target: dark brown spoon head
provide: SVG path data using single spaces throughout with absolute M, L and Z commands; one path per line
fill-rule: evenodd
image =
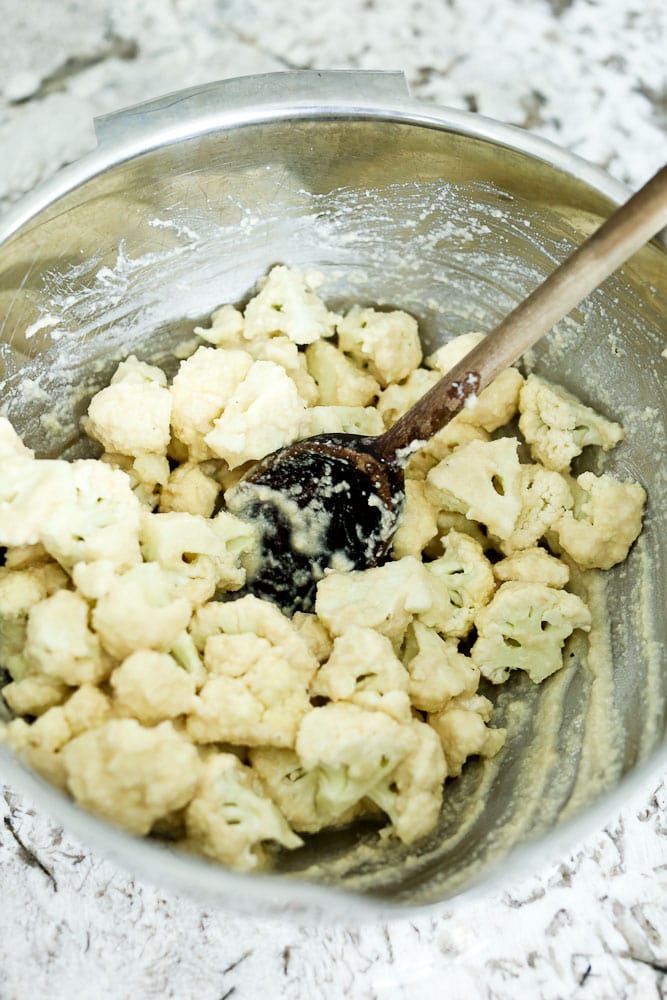
M 373 449 L 375 438 L 349 434 L 323 434 L 296 443 L 268 456 L 236 487 L 227 494 L 227 508 L 233 513 L 256 524 L 260 532 L 260 550 L 256 565 L 248 574 L 247 591 L 277 604 L 286 613 L 313 610 L 316 586 L 326 569 L 363 569 L 380 564 L 387 558 L 404 499 L 403 473 L 397 462 L 389 461 Z

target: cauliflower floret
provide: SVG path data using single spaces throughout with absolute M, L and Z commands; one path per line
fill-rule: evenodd
M 232 305 L 227 304 L 214 311 L 211 317 L 211 324 L 210 328 L 194 327 L 194 333 L 216 347 L 231 348 L 236 348 L 243 345 L 243 314 Z
M 108 720 L 111 714 L 111 704 L 109 698 L 95 685 L 86 683 L 73 692 L 64 705 L 62 711 L 71 731 L 72 737 L 77 736 L 85 731 L 96 728 Z
M 113 719 L 94 729 L 86 732 L 67 743 L 62 752 L 69 790 L 79 804 L 136 835 L 148 834 L 156 820 L 187 805 L 194 795 L 199 777 L 200 765 L 196 749 L 176 732 L 169 721 L 147 729 L 134 719 Z
M 426 495 L 431 502 L 451 510 L 465 514 L 468 518 L 485 524 L 491 533 L 504 540 L 512 534 L 521 510 L 521 468 L 518 460 L 516 439 L 502 438 L 487 442 L 475 441 L 458 448 L 428 473 Z
M 385 427 L 389 428 L 413 405 L 430 389 L 441 379 L 439 373 L 428 371 L 423 368 L 416 368 L 403 382 L 390 384 L 382 392 L 377 404 L 377 408 L 382 417 Z
M 191 633 L 198 649 L 204 651 L 209 637 L 221 634 L 236 635 L 251 633 L 258 637 L 267 639 L 285 661 L 297 672 L 299 683 L 307 687 L 318 666 L 318 662 L 299 632 L 274 604 L 250 595 L 232 601 L 209 603 L 195 612 L 191 626 Z
M 170 474 L 170 467 L 166 455 L 148 454 L 141 454 L 135 457 L 105 453 L 100 460 L 113 468 L 122 470 L 128 476 L 133 492 L 142 505 L 152 509 L 157 505 L 160 496 L 161 488 L 167 484 Z
M 356 803 L 345 812 L 340 813 L 335 802 L 327 801 L 325 806 L 319 797 L 321 772 L 318 768 L 306 770 L 294 750 L 271 748 L 255 748 L 250 751 L 250 763 L 258 775 L 271 798 L 276 804 L 292 828 L 298 832 L 313 833 L 327 827 L 340 827 L 350 823 L 366 811 L 363 802 Z
M 30 459 L 34 458 L 34 452 L 25 446 L 23 442 L 8 419 L 4 417 L 0 417 L 0 459 L 12 457 L 18 457 L 24 459 Z
M 89 605 L 81 596 L 69 590 L 60 590 L 31 608 L 27 621 L 25 654 L 28 664 L 45 674 L 72 686 L 88 683 L 98 683 L 107 677 L 112 666 L 103 652 L 98 637 L 88 626 Z
M 443 784 L 447 772 L 445 757 L 438 735 L 427 724 L 414 719 L 409 726 L 416 745 L 395 770 L 393 774 L 382 781 L 369 793 L 370 800 L 385 812 L 392 822 L 388 832 L 393 833 L 405 844 L 410 844 L 430 833 L 436 825 L 442 804 Z
M 24 759 L 27 764 L 48 781 L 60 788 L 66 788 L 66 775 L 61 750 L 71 738 L 72 732 L 62 706 L 57 706 L 48 709 L 31 724 L 22 719 L 15 719 L 6 726 L 5 737 L 7 743 Z
M 396 656 L 389 639 L 370 628 L 359 626 L 350 626 L 343 634 L 335 638 L 331 654 L 327 662 L 320 667 L 311 684 L 311 695 L 324 697 L 334 701 L 347 701 L 368 709 L 385 711 L 399 721 L 410 721 L 410 701 L 408 694 L 409 676 L 404 666 Z
M 245 570 L 240 562 L 243 555 L 251 551 L 257 544 L 256 532 L 251 524 L 223 511 L 212 520 L 184 512 L 145 515 L 142 521 L 141 542 L 144 558 L 161 566 L 183 580 L 181 592 L 193 605 L 206 603 L 218 590 L 226 591 L 239 589 L 245 581 Z
M 557 471 L 567 470 L 573 458 L 581 453 L 584 447 L 591 445 L 599 445 L 607 452 L 623 439 L 623 430 L 619 424 L 608 421 L 563 389 L 531 374 L 527 379 L 521 391 L 519 405 L 520 412 L 519 427 L 530 447 L 532 457 L 548 468 Z
M 392 822 L 391 830 L 405 843 L 410 843 L 429 832 L 436 820 L 442 800 L 442 785 L 445 775 L 445 762 L 438 740 L 432 736 L 425 724 L 416 720 L 403 724 L 397 722 L 384 712 L 369 711 L 345 702 L 332 702 L 307 714 L 302 723 L 297 740 L 296 752 L 306 772 L 317 770 L 318 787 L 314 797 L 316 808 L 315 815 L 334 815 L 340 817 L 364 798 L 368 798 L 388 814 Z
M 557 588 L 562 588 L 568 583 L 570 574 L 569 568 L 566 564 L 549 553 L 545 549 L 537 547 L 531 547 L 514 553 L 494 564 L 493 569 L 494 576 L 499 583 L 511 581 L 534 582 Z
M 115 705 L 122 714 L 134 717 L 144 724 L 149 725 L 187 713 L 194 708 L 195 681 L 169 654 L 148 650 L 141 650 L 132 654 L 111 674 L 110 684 L 115 696 Z
M 478 609 L 488 603 L 495 589 L 492 567 L 478 542 L 466 534 L 451 530 L 442 540 L 444 552 L 442 556 L 426 564 L 427 571 L 435 575 L 446 587 L 451 608 L 445 619 L 440 623 L 435 622 L 448 636 L 465 637 L 469 632 Z
M 332 336 L 339 317 L 328 310 L 323 302 L 314 292 L 321 282 L 321 276 L 313 272 L 304 274 L 297 270 L 282 266 L 276 266 L 270 270 L 268 277 L 261 283 L 260 292 L 250 300 L 244 312 L 244 336 L 245 340 L 282 334 L 290 338 L 294 343 L 303 345 L 312 343 L 322 337 Z
M 437 518 L 438 510 L 427 500 L 424 481 L 416 479 L 405 479 L 405 502 L 392 543 L 392 558 L 399 559 L 408 555 L 420 558 L 422 551 L 438 533 Z
M 538 465 L 530 464 L 521 466 L 520 490 L 521 508 L 513 530 L 507 538 L 499 541 L 498 546 L 505 555 L 519 550 L 534 546 L 573 504 L 572 493 L 565 479 L 558 473 Z
M 501 585 L 490 603 L 479 611 L 475 619 L 478 635 L 470 656 L 483 675 L 495 684 L 502 683 L 507 679 L 510 670 L 523 669 L 534 683 L 539 683 L 563 666 L 561 651 L 565 640 L 575 629 L 590 630 L 591 616 L 587 607 L 577 595 L 538 583 L 509 582 Z
M 1 693 L 10 709 L 17 715 L 28 715 L 39 716 L 52 707 L 62 704 L 65 700 L 69 691 L 68 686 L 56 678 L 41 674 L 26 676 L 3 687 Z
M 391 382 L 399 382 L 408 377 L 412 371 L 421 364 L 422 354 L 416 319 L 402 311 L 379 312 L 373 309 L 354 306 L 337 325 L 339 348 L 367 367 L 383 389 Z
M 63 756 L 60 751 L 71 739 L 87 730 L 96 728 L 108 720 L 110 713 L 109 699 L 94 685 L 84 684 L 71 695 L 65 704 L 49 708 L 33 723 L 29 725 L 22 719 L 16 719 L 7 726 L 6 738 L 8 743 L 25 758 L 26 762 L 49 781 L 64 789 L 66 785 L 66 775 Z
M 68 577 L 56 563 L 44 563 L 21 569 L 12 569 L 8 567 L 0 567 L 0 667 L 6 669 L 15 681 L 21 680 L 26 674 L 28 667 L 25 657 L 25 646 L 28 615 L 33 606 L 67 585 Z
M 374 407 L 330 406 L 315 406 L 305 411 L 298 430 L 298 437 L 303 438 L 326 433 L 349 433 L 373 436 L 381 434 L 384 429 L 381 417 Z
M 408 628 L 401 655 L 409 676 L 408 689 L 412 705 L 419 710 L 430 712 L 439 711 L 448 701 L 462 693 L 471 693 L 477 690 L 480 673 L 478 667 L 466 656 L 458 651 L 456 639 L 444 639 L 434 630 L 414 621 Z
M 367 626 L 388 637 L 395 648 L 399 646 L 406 629 L 415 616 L 427 624 L 435 624 L 448 619 L 451 606 L 446 586 L 431 573 L 415 557 L 407 556 L 400 560 L 362 571 L 328 573 L 317 585 L 316 613 L 333 636 L 340 635 L 353 625 Z
M 84 460 L 71 463 L 54 463 L 68 470 L 68 494 L 64 502 L 53 506 L 41 532 L 41 541 L 54 558 L 68 571 L 79 561 L 111 560 L 120 570 L 140 563 L 138 536 L 141 507 L 125 474 L 94 460 Z
M 318 402 L 318 390 L 316 382 L 308 370 L 305 354 L 301 352 L 295 343 L 287 337 L 281 336 L 274 336 L 267 340 L 245 341 L 244 349 L 257 361 L 269 361 L 282 367 L 295 384 L 300 397 L 309 405 L 313 405 Z
M 155 563 L 144 563 L 119 576 L 110 571 L 109 563 L 75 567 L 74 580 L 79 590 L 89 597 L 97 600 L 92 617 L 93 626 L 106 650 L 117 660 L 123 660 L 133 652 L 142 649 L 169 650 L 189 622 L 192 610 L 190 601 L 174 594 L 179 582 Z
M 450 455 L 457 449 L 473 441 L 485 442 L 489 440 L 489 434 L 481 428 L 469 423 L 463 422 L 458 415 L 418 448 L 409 458 L 405 468 L 405 479 L 425 479 L 429 471 L 437 465 L 441 460 Z
M 212 430 L 205 435 L 205 441 L 213 454 L 225 459 L 231 470 L 250 460 L 262 458 L 297 438 L 306 407 L 305 402 L 299 395 L 295 384 L 283 368 L 269 361 L 255 361 L 229 400 L 221 416 L 216 419 Z
M 328 341 L 318 340 L 308 346 L 305 353 L 308 369 L 317 384 L 319 404 L 326 406 L 338 406 L 365 407 L 370 405 L 380 393 L 380 387 L 376 379 L 369 373 L 361 369 L 349 358 Z
M 411 725 L 401 724 L 384 712 L 370 711 L 346 702 L 333 702 L 307 713 L 302 721 L 297 738 L 296 752 L 306 772 L 317 769 L 319 782 L 316 798 L 317 812 L 324 815 L 342 816 L 394 773 L 398 765 L 415 749 L 416 741 Z
M 332 640 L 326 628 L 314 613 L 297 612 L 292 616 L 291 624 L 320 664 L 326 661 L 330 655 L 333 645 Z
M 176 439 L 187 446 L 190 461 L 197 462 L 214 457 L 214 453 L 204 440 L 251 368 L 254 360 L 243 350 L 218 350 L 201 346 L 191 357 L 182 362 L 171 386 L 172 408 L 171 425 Z
M 196 743 L 223 742 L 253 746 L 293 747 L 301 719 L 311 708 L 306 684 L 278 646 L 273 645 L 269 640 L 251 633 L 210 635 L 205 643 L 204 662 L 211 675 L 202 688 L 187 722 L 187 732 Z
M 167 384 L 167 377 L 161 368 L 138 360 L 135 355 L 131 355 L 118 365 L 116 371 L 110 381 L 112 385 L 123 382 L 136 385 L 151 384 L 164 388 Z
M 217 481 L 206 473 L 200 464 L 186 462 L 176 467 L 170 474 L 167 483 L 162 487 L 158 509 L 160 513 L 185 512 L 207 518 L 211 518 L 221 488 Z
M 166 377 L 160 369 L 139 362 L 133 355 L 119 366 L 109 385 L 101 390 L 91 399 L 84 424 L 84 428 L 87 434 L 102 444 L 106 452 L 130 456 L 135 456 L 146 453 L 165 454 L 170 438 L 171 396 L 166 386 Z
M 243 765 L 233 753 L 217 753 L 208 757 L 201 767 L 201 775 L 196 792 L 186 811 L 186 830 L 189 843 L 204 855 L 241 870 L 252 870 L 266 861 L 262 845 L 264 841 L 272 841 L 291 849 L 301 846 L 303 842 L 292 830 L 276 805 L 266 794 L 260 780 L 250 768 Z
M 447 776 L 455 777 L 461 774 L 463 765 L 469 756 L 477 755 L 487 758 L 494 757 L 505 744 L 506 734 L 505 729 L 493 729 L 487 726 L 493 710 L 492 702 L 482 696 L 473 694 L 465 694 L 450 701 L 443 710 L 428 716 L 428 723 L 436 732 L 440 738 L 446 761 Z
M 642 486 L 633 481 L 621 482 L 607 475 L 597 476 L 590 472 L 584 472 L 577 479 L 577 497 L 574 511 L 566 511 L 556 526 L 560 547 L 583 569 L 599 568 L 606 570 L 625 559 L 631 546 L 641 532 L 643 508 L 646 500 L 646 494 Z
M 524 379 L 515 368 L 508 368 L 503 372 L 473 400 L 469 401 L 457 418 L 462 421 L 471 423 L 491 432 L 508 423 L 515 415 L 518 409 L 519 395 Z M 429 367 L 437 369 L 442 376 L 449 371 L 475 347 L 485 339 L 485 335 L 477 332 L 471 332 L 455 338 L 441 347 L 427 359 L 426 363 Z
M 198 650 L 190 633 L 185 630 L 178 635 L 169 649 L 169 653 L 192 678 L 197 691 L 201 688 L 208 678 L 208 673 Z

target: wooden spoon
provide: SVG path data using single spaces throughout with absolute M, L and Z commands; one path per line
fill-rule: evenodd
M 607 277 L 667 225 L 667 169 L 666 165 L 577 249 L 462 360 L 408 410 L 388 431 L 376 437 L 347 434 L 320 434 L 286 447 L 263 459 L 227 497 L 228 510 L 257 522 L 261 532 L 260 552 L 255 566 L 250 570 L 247 590 L 279 605 L 286 613 L 313 610 L 316 585 L 326 569 L 361 569 L 380 564 L 387 558 L 404 500 L 403 464 L 418 442 L 424 442 L 460 412 L 468 398 L 479 393 L 576 306 Z

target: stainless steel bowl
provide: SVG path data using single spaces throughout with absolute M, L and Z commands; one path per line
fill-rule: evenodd
M 584 161 L 527 133 L 473 115 L 422 105 L 410 99 L 400 73 L 295 73 L 237 79 L 174 95 L 97 122 L 99 149 L 23 200 L 0 225 L 0 381 L 4 411 L 40 454 L 80 454 L 78 420 L 91 394 L 108 379 L 116 361 L 131 351 L 160 362 L 220 302 L 242 300 L 267 267 L 279 261 L 325 272 L 325 294 L 334 305 L 352 301 L 389 304 L 416 313 L 428 348 L 469 329 L 489 329 L 628 194 L 623 187 Z M 643 535 L 626 563 L 605 576 L 610 625 L 598 642 L 611 653 L 610 665 L 570 665 L 538 689 L 517 676 L 498 693 L 496 718 L 510 730 L 507 748 L 495 764 L 470 763 L 461 779 L 448 785 L 439 829 L 416 848 L 378 849 L 373 833 L 316 837 L 305 850 L 283 857 L 276 875 L 242 875 L 127 835 L 83 812 L 2 749 L 3 776 L 80 836 L 144 877 L 244 909 L 348 915 L 432 905 L 534 867 L 606 818 L 653 769 L 664 766 L 667 681 L 665 666 L 665 369 L 667 254 L 657 242 L 644 250 L 594 294 L 527 360 L 530 365 L 625 425 L 628 439 L 604 461 L 607 471 L 642 481 L 651 499 Z

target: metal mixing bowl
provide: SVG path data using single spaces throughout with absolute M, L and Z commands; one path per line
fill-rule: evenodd
M 489 329 L 628 194 L 601 171 L 535 136 L 482 118 L 411 101 L 400 73 L 296 73 L 232 80 L 172 96 L 97 122 L 100 148 L 24 199 L 0 225 L 0 378 L 2 406 L 29 444 L 43 455 L 80 453 L 78 421 L 92 393 L 107 381 L 117 360 L 131 352 L 176 366 L 170 351 L 221 302 L 242 301 L 269 266 L 279 261 L 325 272 L 324 294 L 334 307 L 353 301 L 397 306 L 417 314 L 428 349 L 467 329 Z M 579 649 L 569 665 L 539 688 L 517 676 L 495 694 L 497 723 L 509 726 L 508 746 L 495 763 L 470 762 L 461 779 L 448 784 L 439 828 L 415 848 L 378 848 L 374 830 L 315 837 L 304 850 L 281 857 L 276 875 L 241 875 L 126 834 L 86 814 L 2 749 L 0 760 L 4 777 L 91 845 L 97 845 L 143 877 L 243 908 L 347 914 L 360 914 L 433 904 L 519 871 L 527 872 L 608 816 L 653 767 L 664 766 L 667 681 L 665 666 L 665 390 L 666 252 L 656 243 L 644 250 L 594 294 L 528 360 L 528 364 L 626 426 L 627 438 L 603 463 L 607 472 L 641 480 L 650 498 L 644 533 L 627 562 L 605 576 L 611 626 L 600 633 L 614 666 L 578 665 Z

